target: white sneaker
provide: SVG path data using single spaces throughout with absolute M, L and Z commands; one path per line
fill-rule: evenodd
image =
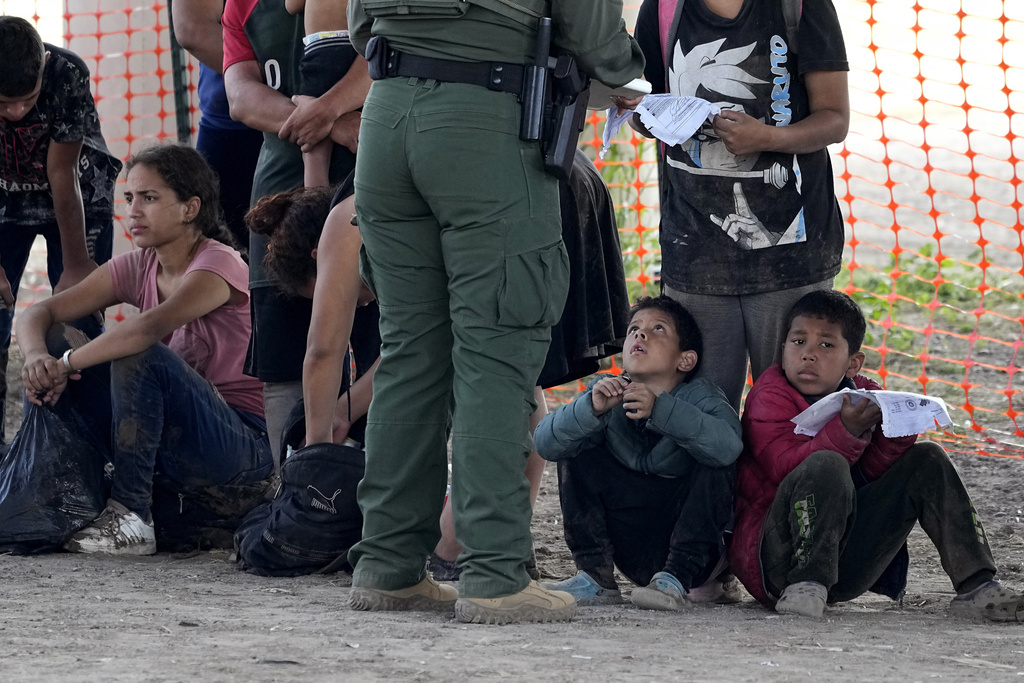
M 822 584 L 814 581 L 803 581 L 791 584 L 786 587 L 775 608 L 778 613 L 795 614 L 812 618 L 821 618 L 825 609 L 828 589 Z
M 106 508 L 97 519 L 84 528 L 72 535 L 63 547 L 69 552 L 86 553 L 100 553 L 130 555 L 151 555 L 156 553 L 156 546 L 154 526 L 143 521 L 138 515 L 116 501 L 108 500 Z

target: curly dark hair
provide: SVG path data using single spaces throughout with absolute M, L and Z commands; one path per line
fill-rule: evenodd
M 309 188 L 305 187 L 263 198 L 245 215 L 245 222 L 250 230 L 269 237 L 268 251 L 263 261 L 264 268 L 274 277 L 281 288 L 290 294 L 298 294 L 316 277 L 316 262 L 310 254 L 316 248 L 331 208 L 333 190 L 325 187 Z
M 815 318 L 839 325 L 848 344 L 851 355 L 860 351 L 866 331 L 866 322 L 863 313 L 857 303 L 847 294 L 833 290 L 820 290 L 807 293 L 794 304 L 787 317 L 786 334 L 791 329 L 793 321 L 800 316 Z
M 690 312 L 679 302 L 665 295 L 654 297 L 648 296 L 637 299 L 629 311 L 630 321 L 639 312 L 646 309 L 655 309 L 668 315 L 672 320 L 679 339 L 679 350 L 684 351 L 691 350 L 696 352 L 698 361 L 686 376 L 687 380 L 696 373 L 703 357 L 703 339 L 699 326 Z
M 225 225 L 220 202 L 218 177 L 200 153 L 191 147 L 179 144 L 165 144 L 152 146 L 130 157 L 124 166 L 126 175 L 136 166 L 141 165 L 155 171 L 182 202 L 196 196 L 200 201 L 200 207 L 193 223 L 203 236 L 214 239 L 238 250 L 238 245 Z
M 11 98 L 21 97 L 32 93 L 39 82 L 45 62 L 45 49 L 40 36 L 32 24 L 23 18 L 11 16 L 0 16 L 0 63 L 3 67 L 0 71 L 0 95 Z

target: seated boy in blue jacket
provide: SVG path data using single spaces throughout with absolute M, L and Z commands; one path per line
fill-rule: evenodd
M 696 602 L 737 602 L 740 594 L 737 582 L 729 576 L 726 586 L 719 577 L 724 566 L 723 533 L 730 522 L 734 499 L 734 464 L 742 449 L 740 421 L 722 391 L 706 379 L 688 380 L 695 373 L 703 350 L 700 330 L 690 313 L 677 301 L 663 296 L 640 298 L 633 307 L 622 356 L 623 376 L 601 376 L 570 404 L 544 418 L 535 431 L 536 449 L 544 459 L 558 462 L 560 498 L 566 540 L 579 574 L 547 587 L 572 593 L 580 605 L 611 604 L 623 601 L 613 574 L 615 566 L 636 585 L 630 600 L 640 608 L 682 611 Z

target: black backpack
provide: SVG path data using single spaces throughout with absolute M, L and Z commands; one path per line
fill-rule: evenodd
M 322 443 L 306 447 L 292 453 L 282 465 L 280 487 L 274 500 L 252 510 L 235 533 L 234 540 L 239 568 L 253 574 L 264 576 L 295 576 L 351 569 L 347 562 L 347 551 L 361 538 L 362 516 L 356 501 L 356 488 L 364 473 L 365 456 L 362 450 L 350 446 Z

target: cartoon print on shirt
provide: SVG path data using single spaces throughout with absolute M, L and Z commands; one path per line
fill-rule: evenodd
M 784 39 L 774 34 L 771 39 L 771 71 L 774 77 L 771 82 L 760 79 L 740 66 L 756 49 L 756 43 L 721 51 L 725 37 L 695 47 L 685 54 L 680 43 L 676 42 L 668 79 L 671 93 L 680 96 L 703 97 L 726 109 L 744 112 L 771 125 L 787 125 L 790 121 L 788 50 Z M 785 229 L 778 231 L 767 228 L 752 210 L 743 188 L 745 179 L 757 180 L 779 191 L 801 191 L 798 159 L 793 154 L 791 169 L 776 161 L 766 168 L 756 169 L 761 153 L 735 155 L 728 151 L 723 140 L 716 135 L 711 124 L 706 122 L 682 147 L 685 154 L 683 159 L 666 158 L 668 164 L 686 173 L 735 179 L 731 186 L 736 211 L 724 217 L 708 215 L 741 249 L 759 249 L 806 240 L 802 208 Z M 757 105 L 756 87 L 772 85 L 772 104 L 770 112 L 748 111 L 745 105 Z

